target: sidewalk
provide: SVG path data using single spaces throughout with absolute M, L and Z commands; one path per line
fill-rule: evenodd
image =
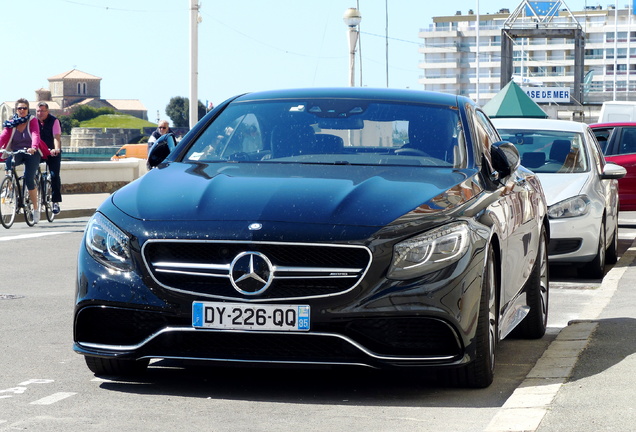
M 609 292 L 600 294 L 604 297 L 608 294 L 607 304 L 596 317 L 590 317 L 589 321 L 574 322 L 568 327 L 590 326 L 591 334 L 586 346 L 582 351 L 567 381 L 560 389 L 537 430 L 541 432 L 572 431 L 582 432 L 613 431 L 636 431 L 636 296 L 636 241 L 631 247 L 621 258 L 618 264 L 606 275 Z M 604 278 L 603 286 L 607 285 Z M 610 276 L 616 269 L 616 274 Z
M 95 193 L 93 194 L 64 194 L 60 204 L 61 212 L 56 217 L 56 219 L 72 218 L 79 217 L 91 216 L 103 201 L 107 199 L 110 195 L 109 193 Z
M 563 329 L 537 362 L 524 381 L 507 401 L 486 428 L 488 432 L 518 431 L 563 432 L 636 431 L 636 401 L 634 396 L 636 388 L 636 239 L 606 275 L 596 293 L 597 302 L 589 304 L 581 313 L 580 319 L 572 321 Z M 619 220 L 623 227 L 636 228 L 636 212 L 626 212 Z

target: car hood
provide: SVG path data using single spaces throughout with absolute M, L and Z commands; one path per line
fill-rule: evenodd
M 435 213 L 460 205 L 473 194 L 457 193 L 465 189 L 475 191 L 474 187 L 465 188 L 458 185 L 469 180 L 476 172 L 441 168 L 364 166 L 277 164 L 272 163 L 236 164 L 173 163 L 151 171 L 113 194 L 112 203 L 126 214 L 137 219 L 171 221 L 237 221 L 258 222 L 269 221 L 339 225 L 384 226 L 412 211 L 421 214 Z
M 590 172 L 585 173 L 536 173 L 543 187 L 547 205 L 550 206 L 569 198 L 585 193 L 584 190 L 590 179 Z

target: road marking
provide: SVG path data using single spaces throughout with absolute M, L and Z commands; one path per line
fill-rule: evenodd
M 78 393 L 70 392 L 59 392 L 35 401 L 29 404 L 36 405 L 50 405 L 72 396 L 76 395 Z
M 501 432 L 505 431 L 528 432 L 536 431 L 561 387 L 567 382 L 580 354 L 587 345 L 590 337 L 598 325 L 596 321 L 618 288 L 618 283 L 628 267 L 636 260 L 636 242 L 623 255 L 617 264 L 604 277 L 600 288 L 595 294 L 596 301 L 589 304 L 580 314 L 581 319 L 570 322 L 550 345 L 523 382 L 512 394 L 493 418 L 484 431 L 490 432 Z
M 64 234 L 71 233 L 69 232 L 42 232 L 40 233 L 24 234 L 22 235 L 3 237 L 0 238 L 0 241 L 7 241 L 24 239 L 41 237 L 46 236 Z
M 51 379 L 30 379 L 26 381 L 19 384 L 17 385 L 22 386 L 26 386 L 32 384 L 47 384 L 52 383 L 55 381 Z

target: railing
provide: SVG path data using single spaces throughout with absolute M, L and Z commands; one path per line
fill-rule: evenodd
M 69 147 L 62 149 L 62 159 L 69 161 L 109 161 L 121 146 L 107 147 L 77 147 L 73 148 Z

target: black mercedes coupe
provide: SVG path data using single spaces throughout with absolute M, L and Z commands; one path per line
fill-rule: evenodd
M 493 381 L 497 342 L 510 335 L 540 339 L 546 331 L 549 293 L 547 251 L 549 232 L 544 195 L 537 177 L 521 165 L 515 145 L 502 141 L 486 115 L 470 98 L 424 91 L 359 88 L 312 88 L 249 93 L 227 100 L 205 116 L 179 143 L 170 135 L 163 136 L 149 152 L 150 172 L 111 195 L 90 219 L 79 251 L 74 316 L 74 350 L 84 356 L 89 369 L 99 375 L 124 375 L 144 372 L 151 359 L 176 359 L 259 365 L 349 365 L 376 368 L 436 368 L 463 387 L 486 387 Z

